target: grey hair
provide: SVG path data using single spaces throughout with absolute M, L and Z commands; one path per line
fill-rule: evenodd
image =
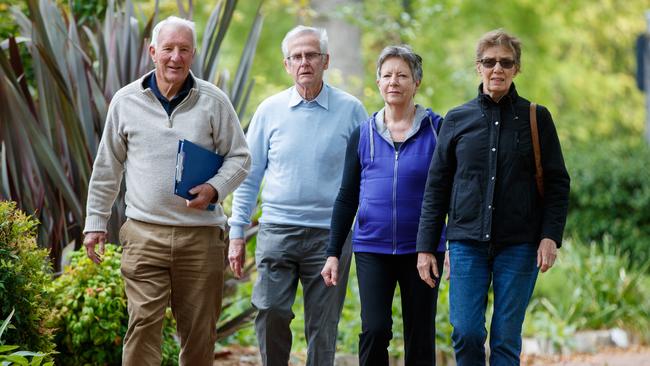
M 288 42 L 292 39 L 300 35 L 307 34 L 312 34 L 319 39 L 320 48 L 320 52 L 324 54 L 328 54 L 328 40 L 327 31 L 323 28 L 317 28 L 298 25 L 289 31 L 285 36 L 282 42 L 281 47 L 284 58 L 289 57 Z
M 188 28 L 191 31 L 193 40 L 193 49 L 196 49 L 197 45 L 197 37 L 195 27 L 195 23 L 192 21 L 174 16 L 169 16 L 169 17 L 157 23 L 152 32 L 152 36 L 150 46 L 157 47 L 158 40 L 158 36 L 162 28 L 167 26 L 182 27 Z
M 517 37 L 512 35 L 501 29 L 498 29 L 491 31 L 484 34 L 479 41 L 476 48 L 476 61 L 479 62 L 483 56 L 483 53 L 489 48 L 501 46 L 507 48 L 512 52 L 515 63 L 520 71 L 521 63 L 521 41 Z
M 392 46 L 388 46 L 383 49 L 378 58 L 377 63 L 376 75 L 378 81 L 380 78 L 381 68 L 386 59 L 394 57 L 400 58 L 408 64 L 415 82 L 421 82 L 423 74 L 422 63 L 422 58 L 412 50 L 410 46 L 406 45 L 394 45 Z

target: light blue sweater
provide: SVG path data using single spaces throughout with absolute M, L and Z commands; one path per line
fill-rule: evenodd
M 360 123 L 368 118 L 367 112 L 359 100 L 347 93 L 326 84 L 314 101 L 306 102 L 293 87 L 270 97 L 261 103 L 254 115 L 247 134 L 247 141 L 253 159 L 249 175 L 234 193 L 232 211 L 232 216 L 229 221 L 231 238 L 242 238 L 255 206 L 258 193 L 263 179 L 261 222 L 329 229 L 333 205 L 340 185 L 347 143 L 352 132 Z

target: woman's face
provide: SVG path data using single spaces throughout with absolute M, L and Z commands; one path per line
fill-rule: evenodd
M 497 46 L 486 49 L 483 53 L 481 59 L 477 63 L 477 69 L 482 78 L 483 86 L 483 92 L 491 97 L 494 101 L 498 101 L 502 97 L 507 94 L 512 83 L 514 77 L 517 73 L 519 69 L 518 65 L 515 65 L 513 52 L 509 49 L 503 46 Z
M 381 66 L 379 78 L 376 82 L 386 105 L 397 106 L 407 106 L 413 103 L 413 99 L 420 82 L 415 81 L 408 63 L 400 57 L 390 57 L 385 60 Z

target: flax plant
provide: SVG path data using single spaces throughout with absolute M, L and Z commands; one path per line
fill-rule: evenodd
M 56 270 L 59 270 L 62 247 L 73 241 L 80 247 L 87 189 L 93 162 L 104 125 L 107 109 L 113 94 L 121 87 L 138 78 L 153 67 L 148 56 L 148 45 L 152 27 L 158 20 L 158 0 L 151 16 L 137 15 L 131 0 L 119 1 L 109 0 L 104 19 L 96 24 L 79 25 L 71 12 L 60 8 L 54 0 L 27 0 L 28 16 L 17 7 L 10 9 L 19 30 L 19 36 L 1 41 L 0 51 L 0 199 L 16 201 L 20 209 L 34 215 L 40 222 L 39 245 L 48 248 Z M 218 67 L 221 46 L 227 32 L 237 4 L 237 0 L 222 0 L 217 3 L 207 22 L 192 70 L 197 77 L 212 81 L 227 93 L 240 116 L 244 113 L 253 83 L 249 75 L 262 25 L 262 17 L 259 9 L 252 25 L 234 77 L 226 70 Z M 122 192 L 115 203 L 109 224 L 109 239 L 116 243 L 118 228 L 124 220 L 124 200 Z M 179 0 L 179 14 L 189 16 L 193 13 L 191 0 L 187 10 Z

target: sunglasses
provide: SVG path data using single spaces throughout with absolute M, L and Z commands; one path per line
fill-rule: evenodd
M 498 60 L 494 58 L 484 58 L 478 61 L 480 62 L 483 67 L 490 69 L 495 67 L 497 63 L 499 63 L 503 69 L 510 69 L 514 67 L 515 63 L 515 61 L 511 59 L 502 59 Z

